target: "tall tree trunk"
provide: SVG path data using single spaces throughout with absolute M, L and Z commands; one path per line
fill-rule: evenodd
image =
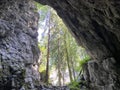
M 71 69 L 72 67 L 72 71 L 73 75 L 75 81 L 76 79 L 74 66 L 74 62 L 72 57 L 71 62 L 71 67 L 72 65 Z
M 64 39 L 65 49 L 67 62 L 69 73 L 70 81 L 73 81 L 72 74 L 70 66 L 70 61 L 68 52 L 66 40 L 66 34 L 65 37 L 65 41 Z
M 65 78 L 65 73 L 63 72 L 62 74 L 63 86 L 65 85 L 65 79 L 64 76 Z
M 61 66 L 60 63 L 61 65 L 60 56 L 59 53 L 60 55 L 59 51 L 60 52 L 59 47 L 60 43 L 59 40 L 61 38 L 58 38 L 58 76 L 59 86 L 61 86 Z
M 48 32 L 48 41 L 47 54 L 47 58 L 46 71 L 46 77 L 45 81 L 48 85 L 49 75 L 49 53 L 50 55 L 49 50 L 49 45 L 50 33 L 50 29 Z
M 50 11 L 48 14 L 48 39 L 47 52 L 47 59 L 46 70 L 46 74 L 45 81 L 48 85 L 49 81 L 49 60 L 50 50 L 49 45 L 50 47 Z

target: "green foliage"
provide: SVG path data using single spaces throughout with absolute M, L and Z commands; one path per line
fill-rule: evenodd
M 40 71 L 41 79 L 41 81 L 45 82 L 46 70 L 42 70 L 44 71 Z
M 90 60 L 90 56 L 86 56 L 83 60 L 79 60 L 81 61 L 79 62 L 81 67 L 85 65 L 84 64 L 88 62 Z
M 86 55 L 88 56 L 86 56 L 81 60 L 79 62 L 79 70 L 82 71 L 84 67 L 85 64 L 91 59 L 90 56 Z
M 40 27 L 44 27 L 41 23 L 43 23 L 48 18 L 47 16 L 49 11 L 51 13 L 50 20 L 50 24 L 45 24 L 45 26 L 47 28 L 41 28 L 43 29 L 50 28 L 50 46 L 49 44 L 50 50 L 50 54 L 49 58 L 50 64 L 50 73 L 54 69 L 58 70 L 59 69 L 62 74 L 63 75 L 69 67 L 68 68 L 68 64 L 69 62 L 70 70 L 72 73 L 72 78 L 74 75 L 74 80 L 76 80 L 76 78 L 79 74 L 79 72 L 83 70 L 84 64 L 88 62 L 90 59 L 90 57 L 85 50 L 85 49 L 77 45 L 76 41 L 75 40 L 69 32 L 69 31 L 65 25 L 64 26 L 63 20 L 58 17 L 56 12 L 54 10 L 47 6 L 40 5 L 37 3 L 35 3 L 39 12 L 40 12 Z M 40 72 L 44 71 L 45 69 L 46 64 L 47 48 L 47 42 L 46 42 L 48 38 L 47 33 L 45 33 L 44 37 L 40 43 L 38 45 L 41 51 L 42 55 L 42 62 L 40 66 Z M 78 84 L 78 82 L 72 81 L 70 85 L 71 90 L 79 90 L 81 89 L 77 88 Z M 64 76 L 60 76 L 63 78 L 64 78 Z
M 79 83 L 80 82 L 73 81 L 72 82 L 68 84 L 68 86 L 70 89 L 71 90 L 80 90 Z
M 34 2 L 35 6 L 36 6 L 37 10 L 39 10 L 43 7 L 45 6 L 37 2 Z
M 39 72 L 42 72 L 46 70 L 46 66 L 45 68 L 46 64 L 46 46 L 44 44 L 40 43 L 38 43 L 38 48 L 40 49 L 41 55 L 42 56 L 40 65 L 39 70 Z
M 34 2 L 35 5 L 38 13 L 40 14 L 40 20 L 38 21 L 43 22 L 45 18 L 47 13 L 48 13 L 49 9 L 49 6 L 40 4 L 41 3 Z

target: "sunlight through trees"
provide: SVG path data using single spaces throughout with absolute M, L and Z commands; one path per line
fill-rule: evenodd
M 62 20 L 62 19 L 59 18 L 57 14 L 51 7 L 47 6 L 43 6 L 37 3 L 36 2 L 37 9 L 39 13 L 40 17 L 39 22 L 39 32 L 38 30 L 39 36 L 39 46 L 41 53 L 42 57 L 40 66 L 39 70 L 41 74 L 42 78 L 41 76 L 43 82 L 55 85 L 63 86 L 71 82 L 75 81 L 77 82 L 79 75 L 83 73 L 83 67 L 85 63 L 87 63 L 88 60 L 90 60 L 90 58 L 84 48 L 78 46 L 75 40 L 71 34 L 69 32 L 67 28 L 64 24 Z

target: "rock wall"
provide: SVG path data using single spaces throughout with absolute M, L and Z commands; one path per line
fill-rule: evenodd
M 76 39 L 79 45 L 81 45 L 86 48 L 86 49 L 89 53 L 93 59 L 87 64 L 84 73 L 84 77 L 88 84 L 89 84 L 89 88 L 91 88 L 91 90 L 120 90 L 120 43 L 120 1 L 118 0 L 34 0 L 41 3 L 42 4 L 46 4 L 52 7 L 56 10 L 58 14 L 63 20 L 70 30 L 70 31 Z
M 72 34 L 76 39 L 79 45 L 83 45 L 89 53 L 94 60 L 89 61 L 85 68 L 84 73 L 84 77 L 86 81 L 89 86 L 89 90 L 120 90 L 120 53 L 120 8 L 120 0 L 35 0 L 43 4 L 46 4 L 52 6 L 56 10 L 58 14 L 63 20 L 70 30 Z M 0 0 L 0 90 L 36 90 L 36 88 L 39 84 L 39 73 L 37 72 L 38 66 L 39 50 L 37 46 L 37 29 L 38 15 L 31 0 Z
M 34 8 L 35 8 L 32 1 L 30 0 L 0 0 L 0 90 L 36 90 L 36 87 L 38 83 L 39 85 L 40 76 L 37 70 L 38 68 L 38 60 L 40 52 L 39 51 L 37 44 L 37 29 L 38 15 L 35 10 Z

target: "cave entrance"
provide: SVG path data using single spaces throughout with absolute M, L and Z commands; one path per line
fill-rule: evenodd
M 80 78 L 82 78 L 83 68 L 86 63 L 91 59 L 85 50 L 85 49 L 79 46 L 78 45 L 75 40 L 69 32 L 67 27 L 64 24 L 61 18 L 59 17 L 54 9 L 48 6 L 42 5 L 38 3 L 35 3 L 36 7 L 37 5 L 37 10 L 39 14 L 40 18 L 39 19 L 38 42 L 39 42 L 38 45 L 40 49 L 41 53 L 41 60 L 39 70 L 41 77 L 41 81 L 47 83 L 47 84 L 51 84 L 57 86 L 63 86 L 71 83 L 72 82 L 79 82 Z

